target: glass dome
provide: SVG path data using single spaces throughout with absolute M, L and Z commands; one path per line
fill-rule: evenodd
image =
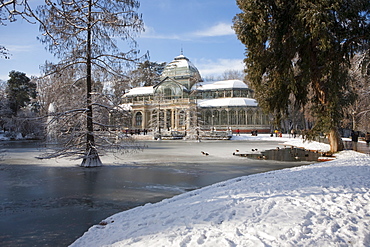
M 182 55 L 175 57 L 173 61 L 168 64 L 167 64 L 162 73 L 162 79 L 164 79 L 168 77 L 175 80 L 179 82 L 185 86 L 189 89 L 191 88 L 194 83 L 201 81 L 201 77 L 199 72 L 197 68 L 192 64 L 188 58 L 183 55 Z

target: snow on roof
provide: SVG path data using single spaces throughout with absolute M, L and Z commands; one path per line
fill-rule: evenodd
M 119 110 L 129 111 L 132 110 L 132 104 L 130 103 L 126 104 L 122 104 L 119 106 Z
M 163 78 L 167 76 L 171 77 L 176 76 L 195 76 L 201 78 L 201 77 L 198 70 L 194 65 L 188 58 L 183 55 L 182 55 L 175 57 L 174 60 L 167 64 L 161 76 Z
M 124 97 L 131 96 L 140 95 L 144 95 L 153 94 L 153 86 L 147 86 L 145 87 L 139 87 L 130 89 L 129 92 L 124 95 Z
M 197 89 L 197 90 L 202 91 L 210 90 L 225 89 L 245 89 L 249 87 L 242 81 L 240 80 L 222 80 L 224 81 L 206 82 L 201 82 L 196 85 Z M 192 88 L 195 89 L 195 86 Z
M 180 56 L 175 57 L 173 61 L 168 64 L 176 64 L 176 66 L 181 67 L 191 67 L 195 69 L 196 71 L 197 69 L 194 65 L 188 58 L 183 55 L 178 55 Z
M 258 104 L 255 99 L 249 98 L 220 98 L 216 99 L 212 99 L 200 100 L 198 101 L 198 105 L 201 107 L 216 107 L 235 106 L 258 106 Z

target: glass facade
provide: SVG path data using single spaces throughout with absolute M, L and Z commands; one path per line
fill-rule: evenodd
M 232 128 L 244 130 L 253 129 L 269 129 L 269 119 L 268 115 L 262 113 L 253 99 L 253 91 L 241 81 L 235 80 L 212 82 L 202 82 L 199 72 L 193 64 L 185 57 L 182 54 L 166 66 L 161 77 L 162 81 L 151 88 L 139 88 L 132 91 L 141 93 L 142 94 L 128 93 L 123 97 L 123 103 L 128 104 L 134 114 L 132 120 L 133 126 L 147 129 L 160 130 L 164 129 L 169 130 L 186 130 L 195 125 L 204 129 L 215 129 L 219 130 Z M 225 103 L 231 100 L 234 100 L 232 105 Z M 217 105 L 214 100 L 219 100 L 220 105 Z

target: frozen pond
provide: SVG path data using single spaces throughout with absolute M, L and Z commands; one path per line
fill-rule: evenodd
M 0 163 L 0 246 L 66 246 L 84 233 L 88 228 L 115 213 L 150 202 L 155 202 L 178 194 L 232 178 L 266 171 L 307 164 L 313 162 L 291 162 L 264 160 L 255 160 L 242 157 L 232 156 L 237 148 L 242 152 L 249 152 L 253 149 L 263 150 L 276 148 L 279 143 L 271 141 L 267 142 L 257 141 L 248 142 L 244 141 L 209 141 L 197 142 L 175 141 L 149 141 L 144 143 L 149 147 L 145 151 L 116 158 L 104 156 L 102 159 L 106 166 L 98 168 L 81 168 L 77 166 L 80 161 L 59 160 L 41 161 L 34 158 L 38 153 L 38 143 L 20 142 L 3 142 L 6 155 Z M 201 151 L 209 153 L 204 156 Z

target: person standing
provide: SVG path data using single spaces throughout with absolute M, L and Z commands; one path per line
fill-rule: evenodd
M 352 136 L 352 142 L 353 150 L 356 151 L 357 151 L 357 146 L 359 134 L 358 131 L 352 131 L 351 138 Z

